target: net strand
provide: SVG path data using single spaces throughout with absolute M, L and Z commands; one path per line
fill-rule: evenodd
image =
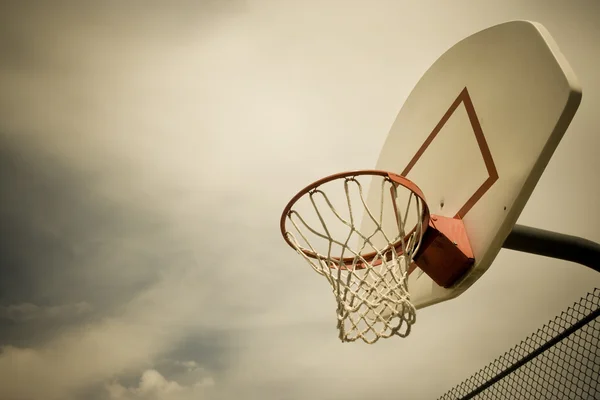
M 331 286 L 337 302 L 337 324 L 340 339 L 345 342 L 360 340 L 371 344 L 382 338 L 388 338 L 395 335 L 405 338 L 410 333 L 411 327 L 416 321 L 416 311 L 410 300 L 408 288 L 408 269 L 420 245 L 423 232 L 423 201 L 410 191 L 405 209 L 400 202 L 398 191 L 403 186 L 397 186 L 386 176 L 372 176 L 382 180 L 378 196 L 379 212 L 373 212 L 368 205 L 360 181 L 355 177 L 343 177 L 343 187 L 348 216 L 343 215 L 338 211 L 325 191 L 319 188 L 313 189 L 307 193 L 317 223 L 310 223 L 296 210 L 290 210 L 287 216 L 295 232 L 286 231 L 286 235 L 292 245 L 317 273 L 325 277 Z M 391 197 L 394 215 L 394 226 L 383 228 L 386 186 Z M 347 233 L 334 238 L 325 215 L 326 209 L 334 222 L 339 222 L 349 229 Z M 372 225 L 373 232 L 362 232 L 356 225 L 356 214 L 361 204 L 363 215 Z M 325 241 L 326 252 L 319 253 L 308 237 L 311 233 L 316 240 Z M 406 233 L 406 225 L 412 212 L 416 217 L 416 224 L 410 232 Z M 360 201 L 353 203 L 351 193 L 355 188 Z M 350 244 L 354 237 L 359 241 L 355 249 Z M 381 243 L 375 243 L 375 237 L 381 237 Z M 338 255 L 333 248 L 341 248 Z M 371 253 L 367 258 L 367 250 Z

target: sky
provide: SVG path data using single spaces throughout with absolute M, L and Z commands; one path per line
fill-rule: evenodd
M 600 103 L 597 44 L 600 39 L 600 3 L 592 0 L 552 1 L 455 2 L 238 0 L 89 2 L 2 1 L 0 8 L 0 396 L 8 400 L 107 399 L 111 400 L 264 399 L 434 399 L 494 359 L 600 283 L 599 274 L 571 263 L 503 250 L 487 274 L 466 293 L 452 301 L 419 311 L 410 337 L 382 340 L 373 345 L 340 343 L 335 326 L 335 302 L 327 283 L 282 241 L 278 225 L 282 208 L 297 190 L 320 177 L 344 170 L 372 168 L 395 116 L 420 76 L 450 45 L 479 30 L 512 19 L 533 19 L 547 26 L 580 79 L 584 95 L 578 112 L 518 222 L 600 241 L 600 191 L 595 184 L 600 166 L 597 110 Z

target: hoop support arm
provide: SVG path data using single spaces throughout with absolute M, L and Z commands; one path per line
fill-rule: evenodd
M 575 262 L 588 267 L 600 273 L 600 244 L 583 238 L 516 224 L 513 228 L 511 232 L 506 239 L 502 247 L 508 249 Z

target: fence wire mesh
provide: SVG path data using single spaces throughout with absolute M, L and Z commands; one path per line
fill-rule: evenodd
M 443 395 L 439 400 L 494 399 L 600 399 L 600 287 L 586 296 L 517 345 L 472 376 Z

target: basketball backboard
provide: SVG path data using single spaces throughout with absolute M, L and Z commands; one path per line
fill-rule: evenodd
M 432 214 L 462 218 L 472 249 L 475 260 L 473 267 L 451 288 L 439 287 L 428 275 L 417 269 L 410 274 L 408 284 L 411 300 L 417 309 L 454 298 L 466 290 L 485 273 L 500 250 L 572 119 L 581 100 L 581 89 L 574 73 L 547 30 L 541 24 L 525 21 L 515 21 L 498 25 L 474 34 L 452 47 L 435 62 L 418 82 L 396 117 L 375 169 L 393 172 L 405 176 L 421 188 Z M 371 187 L 368 197 L 369 204 L 378 202 L 377 187 Z

